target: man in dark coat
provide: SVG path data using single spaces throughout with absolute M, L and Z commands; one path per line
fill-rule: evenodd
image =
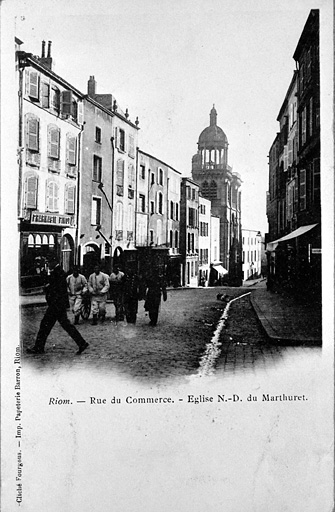
M 138 310 L 139 290 L 139 281 L 138 277 L 135 273 L 130 270 L 125 274 L 123 294 L 124 307 L 125 311 L 126 318 L 128 323 L 136 323 L 136 319 Z
M 58 320 L 63 329 L 68 333 L 77 344 L 79 348 L 77 355 L 81 354 L 89 345 L 84 339 L 76 328 L 71 323 L 67 316 L 67 309 L 69 306 L 66 277 L 65 273 L 56 260 L 52 260 L 49 265 L 50 273 L 46 287 L 45 286 L 46 299 L 48 306 L 40 325 L 35 344 L 32 348 L 28 348 L 26 352 L 33 354 L 40 354 L 44 353 L 44 348 L 47 338 L 56 322 Z
M 150 324 L 152 326 L 156 326 L 158 318 L 159 309 L 161 301 L 161 297 L 163 294 L 163 300 L 166 301 L 167 299 L 167 293 L 165 284 L 162 276 L 157 274 L 151 276 L 147 281 L 147 287 L 146 298 L 144 306 L 145 310 L 149 312 Z

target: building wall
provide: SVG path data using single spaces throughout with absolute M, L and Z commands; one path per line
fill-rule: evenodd
M 20 222 L 21 244 L 21 275 L 33 274 L 36 269 L 36 262 L 45 267 L 52 256 L 58 257 L 66 271 L 70 270 L 76 259 L 76 244 L 77 210 L 79 134 L 82 126 L 82 95 L 49 68 L 42 65 L 38 57 L 33 58 L 21 51 L 19 55 L 19 156 L 19 191 L 18 210 Z
M 85 273 L 89 274 L 93 269 L 95 260 L 102 264 L 103 269 L 109 272 L 111 268 L 112 221 L 113 195 L 113 145 L 111 139 L 113 135 L 113 117 L 112 113 L 107 112 L 90 99 L 84 99 L 84 113 L 85 123 L 82 135 L 81 170 L 80 181 L 80 227 L 79 231 L 80 259 L 80 265 L 84 267 Z M 95 209 L 98 204 L 101 213 L 95 215 Z M 99 158 L 102 165 L 96 163 Z M 98 187 L 103 183 L 103 189 Z
M 320 159 L 320 109 L 319 56 L 319 10 L 311 10 L 293 56 L 296 69 L 277 118 L 280 130 L 270 150 L 269 173 L 269 199 L 267 203 L 267 212 L 269 224 L 269 233 L 266 242 L 274 242 L 283 237 L 287 238 L 275 244 L 268 244 L 269 277 L 270 285 L 275 284 L 319 300 L 321 295 L 321 218 L 320 185 L 321 172 Z M 304 228 L 304 235 L 296 231 L 299 227 Z
M 211 201 L 200 196 L 199 197 L 199 260 L 198 283 L 199 285 L 208 286 L 210 270 L 210 263 L 212 262 L 211 245 Z
M 198 286 L 199 242 L 199 186 L 193 180 L 183 177 L 181 183 L 181 210 L 180 233 L 180 251 L 182 256 L 183 266 L 182 284 L 185 286 Z
M 242 240 L 243 262 L 243 280 L 245 280 L 260 277 L 262 273 L 262 239 L 260 231 L 252 230 L 242 229 Z

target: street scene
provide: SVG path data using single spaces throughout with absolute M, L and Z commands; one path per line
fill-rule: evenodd
M 60 325 L 56 324 L 47 341 L 44 354 L 36 355 L 25 354 L 26 348 L 33 345 L 41 320 L 46 309 L 42 297 L 27 299 L 21 310 L 21 336 L 23 347 L 24 363 L 40 371 L 62 371 L 83 368 L 113 374 L 125 379 L 135 379 L 145 383 L 199 375 L 211 375 L 222 376 L 234 374 L 240 375 L 265 371 L 270 372 L 284 364 L 285 355 L 299 354 L 301 358 L 308 357 L 309 353 L 321 354 L 320 311 L 304 306 L 300 306 L 300 320 L 304 327 L 298 325 L 298 335 L 292 324 L 297 320 L 296 310 L 281 306 L 275 293 L 274 298 L 284 317 L 281 322 L 267 314 L 267 318 L 278 331 L 275 335 L 267 325 L 269 336 L 258 317 L 263 319 L 261 310 L 272 308 L 264 280 L 258 280 L 254 284 L 238 288 L 220 287 L 191 289 L 167 290 L 167 302 L 162 302 L 156 327 L 149 325 L 149 317 L 144 308 L 144 300 L 139 302 L 136 324 L 115 320 L 115 305 L 108 300 L 105 321 L 92 326 L 92 315 L 87 321 L 81 318 L 77 327 L 84 338 L 90 345 L 82 355 L 76 357 L 76 345 Z M 212 341 L 227 307 L 228 311 L 222 329 L 218 331 L 217 341 Z M 287 332 L 287 324 L 290 330 L 290 338 Z M 72 313 L 68 312 L 69 318 L 73 319 Z

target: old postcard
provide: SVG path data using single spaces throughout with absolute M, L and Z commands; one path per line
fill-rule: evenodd
M 1 511 L 6 512 L 158 512 L 327 512 L 334 509 L 334 262 L 333 5 L 329 0 L 249 0 L 188 0 L 42 1 L 1 2 Z

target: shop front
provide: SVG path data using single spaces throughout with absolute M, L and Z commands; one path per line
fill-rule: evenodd
M 25 219 L 21 220 L 20 231 L 20 288 L 22 293 L 35 293 L 40 291 L 43 287 L 48 271 L 48 267 L 49 263 L 52 258 L 57 258 L 67 273 L 74 264 L 75 246 L 74 242 L 75 230 L 73 224 L 73 217 L 68 215 L 48 214 L 41 214 L 37 212 L 33 212 L 29 222 Z

